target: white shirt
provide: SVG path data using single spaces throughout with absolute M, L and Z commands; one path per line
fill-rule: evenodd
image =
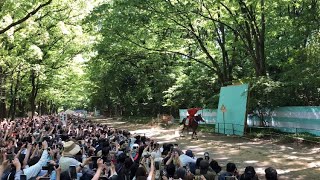
M 59 161 L 59 164 L 61 168 L 61 172 L 63 172 L 69 170 L 69 166 L 71 165 L 78 166 L 82 163 L 73 158 L 67 157 L 62 156 Z
M 181 154 L 179 157 L 180 160 L 182 164 L 182 166 L 185 166 L 190 163 L 196 163 L 196 160 L 198 159 L 194 158 L 196 157 L 192 158 L 184 154 Z

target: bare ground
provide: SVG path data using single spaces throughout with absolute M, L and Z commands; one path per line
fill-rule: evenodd
M 215 159 L 223 168 L 225 171 L 225 165 L 229 162 L 234 162 L 237 166 L 241 174 L 246 166 L 253 166 L 258 174 L 260 179 L 264 179 L 264 169 L 271 166 L 277 169 L 280 179 L 311 180 L 315 180 L 320 179 L 320 158 L 319 154 L 320 150 L 320 146 L 306 146 L 299 144 L 278 144 L 271 141 L 261 140 L 255 141 L 238 137 L 217 135 L 209 133 L 198 133 L 199 140 L 192 140 L 190 135 L 185 132 L 185 137 L 180 137 L 180 133 L 181 127 L 177 126 L 173 126 L 170 128 L 164 128 L 156 124 L 136 124 L 114 119 L 95 119 L 100 123 L 104 123 L 112 126 L 116 128 L 127 129 L 136 134 L 146 134 L 146 136 L 151 137 L 161 143 L 168 142 L 177 142 L 183 151 L 190 149 L 194 152 L 197 157 L 203 156 L 204 152 L 209 152 L 211 158 Z

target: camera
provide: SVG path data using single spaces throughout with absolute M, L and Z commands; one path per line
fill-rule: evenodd
M 60 166 L 57 164 L 55 165 L 49 163 L 51 162 L 47 162 L 47 165 L 42 167 L 42 170 L 47 170 L 49 174 L 50 173 L 54 170 L 54 167 L 58 168 Z
M 160 162 L 159 161 L 155 161 L 155 168 L 156 170 L 160 170 Z
M 205 160 L 209 160 L 210 159 L 209 154 L 210 153 L 206 152 L 204 154 L 204 158 Z
M 74 166 L 70 165 L 69 167 L 69 171 L 71 179 L 77 179 L 77 177 L 76 166 Z
M 44 138 L 43 136 L 43 141 L 45 141 L 50 142 L 51 138 L 49 136 L 45 136 Z
M 94 169 L 98 168 L 97 164 L 97 160 L 100 158 L 97 156 L 91 156 L 92 161 L 93 165 L 92 163 L 92 168 Z
M 174 148 L 172 145 L 170 148 L 170 152 L 172 152 Z
M 21 174 L 20 176 L 20 180 L 27 180 L 27 179 L 26 175 Z
M 150 156 L 150 154 L 148 153 L 144 155 L 144 158 L 149 158 Z

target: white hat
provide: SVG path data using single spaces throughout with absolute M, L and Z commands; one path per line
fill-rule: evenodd
M 132 148 L 139 148 L 139 145 L 137 144 L 133 144 Z
M 67 141 L 69 142 L 65 142 L 63 146 L 64 147 L 63 154 L 66 155 L 70 155 L 74 156 L 75 155 L 81 150 L 80 146 L 75 143 L 72 141 Z

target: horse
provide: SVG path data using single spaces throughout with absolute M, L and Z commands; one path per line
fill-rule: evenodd
M 193 133 L 192 134 L 192 139 L 194 139 L 193 135 L 194 136 L 195 135 L 197 140 L 198 140 L 197 133 L 196 131 L 198 127 L 200 121 L 201 122 L 205 122 L 205 121 L 202 117 L 200 113 L 199 115 L 195 116 L 190 120 L 188 125 L 186 125 L 186 121 L 190 119 L 188 117 L 183 119 L 181 123 L 179 124 L 183 124 L 183 128 L 181 133 L 183 133 L 186 128 L 187 130 L 187 131 L 191 128 Z

